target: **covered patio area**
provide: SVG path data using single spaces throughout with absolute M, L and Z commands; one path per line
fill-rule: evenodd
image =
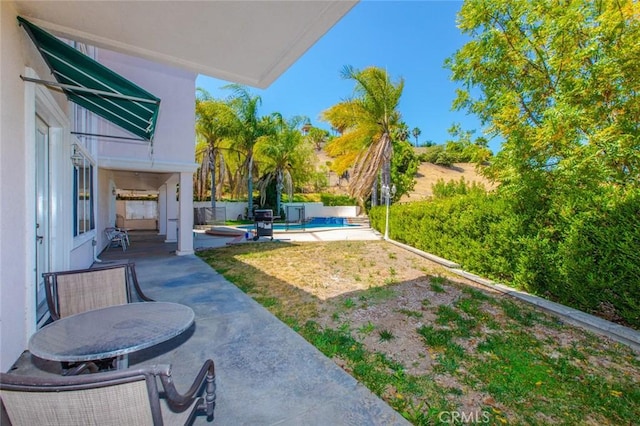
M 127 259 L 134 261 L 141 287 L 148 296 L 158 301 L 174 302 L 190 306 L 195 311 L 195 323 L 187 332 L 163 344 L 132 354 L 129 359 L 130 365 L 169 363 L 173 365 L 174 378 L 178 389 L 184 391 L 205 359 L 212 358 L 216 362 L 217 400 L 214 424 L 227 425 L 393 425 L 408 424 L 399 414 L 287 326 L 194 255 L 175 256 L 176 243 L 164 243 L 164 238 L 148 232 L 132 232 L 130 249 L 112 248 L 99 256 L 104 263 Z M 26 351 L 16 365 L 13 374 L 59 374 L 59 364 L 35 359 Z M 205 417 L 198 417 L 195 424 L 206 424 Z

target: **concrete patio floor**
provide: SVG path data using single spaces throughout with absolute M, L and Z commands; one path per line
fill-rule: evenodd
M 195 312 L 195 324 L 185 333 L 166 343 L 132 354 L 129 360 L 131 367 L 141 364 L 168 363 L 173 365 L 174 378 L 179 390 L 185 391 L 206 358 L 212 358 L 216 365 L 217 401 L 213 425 L 402 425 L 409 423 L 389 406 L 252 299 L 226 280 L 195 255 L 175 256 L 176 243 L 164 243 L 163 237 L 147 232 L 131 232 L 131 248 L 124 252 L 118 248 L 111 248 L 100 256 L 104 264 L 126 258 L 135 262 L 137 274 L 143 291 L 154 300 L 180 303 L 190 306 Z M 16 365 L 15 374 L 57 374 L 58 364 L 35 359 L 26 353 Z M 231 242 L 234 238 L 212 238 L 196 234 L 195 247 L 215 247 Z M 362 238 L 379 239 L 370 229 Z M 195 424 L 207 424 L 205 417 L 198 417 Z M 344 238 L 333 234 L 334 239 Z

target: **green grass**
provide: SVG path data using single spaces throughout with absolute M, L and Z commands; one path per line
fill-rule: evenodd
M 371 334 L 375 329 L 376 328 L 374 324 L 369 321 L 368 320 L 367 324 L 362 325 L 357 331 L 361 334 L 366 336 Z
M 379 335 L 380 341 L 386 342 L 394 339 L 395 338 L 394 334 L 390 331 L 385 329 L 386 330 L 381 330 L 379 331 Z
M 399 312 L 407 316 L 408 317 L 416 318 L 418 319 L 423 317 L 424 316 L 422 312 L 410 310 L 408 309 L 399 309 Z
M 489 302 L 493 300 L 489 295 L 474 288 L 470 287 L 462 287 L 462 292 L 470 296 L 472 299 L 480 301 L 485 301 Z
M 467 337 L 471 336 L 474 329 L 477 323 L 476 321 L 465 317 L 452 307 L 444 305 L 439 305 L 437 312 L 436 324 L 449 326 L 457 336 Z
M 406 418 L 412 419 L 419 424 L 427 425 L 437 421 L 437 414 L 443 411 L 455 409 L 455 405 L 451 404 L 445 397 L 447 390 L 441 387 L 431 380 L 405 374 L 403 366 L 391 360 L 383 354 L 368 352 L 363 345 L 348 332 L 340 329 L 323 328 L 313 321 L 309 321 L 300 328 L 300 334 L 327 356 L 333 358 L 339 358 L 347 362 L 349 372 L 357 379 L 377 395 L 382 396 L 389 389 L 395 389 L 394 393 L 386 398 L 391 405 Z M 419 395 L 418 400 L 407 396 Z
M 395 291 L 389 286 L 378 286 L 376 287 L 371 287 L 360 294 L 359 299 L 364 302 L 368 302 L 374 304 L 391 298 L 396 295 Z
M 501 301 L 501 306 L 505 314 L 510 318 L 514 319 L 519 323 L 524 326 L 532 326 L 538 320 L 542 317 L 540 313 L 536 312 L 529 308 L 519 304 L 517 304 L 510 300 L 506 299 Z
M 439 276 L 434 276 L 436 277 L 431 277 L 431 279 L 430 286 L 433 291 L 437 293 L 445 293 L 446 291 L 444 287 L 444 283 L 445 284 L 447 280 L 443 277 Z
M 524 330 L 490 337 L 477 346 L 483 356 L 471 364 L 471 372 L 482 385 L 483 389 L 499 401 L 508 405 L 522 404 L 519 416 L 534 418 L 537 412 L 552 413 L 561 424 L 579 424 L 583 422 L 587 413 L 594 415 L 603 415 L 615 424 L 631 424 L 637 420 L 640 413 L 640 388 L 630 378 L 618 377 L 615 381 L 602 376 L 592 374 L 573 358 L 567 354 L 550 356 L 541 343 Z
M 254 298 L 255 300 L 266 308 L 271 308 L 280 305 L 280 301 L 276 298 L 275 297 L 271 297 L 255 296 Z
M 431 347 L 438 348 L 443 348 L 452 343 L 453 335 L 452 330 L 439 328 L 435 328 L 432 326 L 427 326 L 425 325 L 417 329 L 418 334 L 423 337 L 427 345 Z

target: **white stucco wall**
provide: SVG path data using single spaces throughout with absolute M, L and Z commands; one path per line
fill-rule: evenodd
M 0 370 L 7 371 L 26 347 L 29 334 L 34 327 L 29 317 L 35 303 L 32 297 L 35 284 L 35 200 L 33 127 L 35 104 L 35 85 L 23 82 L 19 76 L 25 74 L 26 67 L 32 68 L 40 78 L 50 78 L 49 72 L 44 62 L 25 32 L 18 24 L 16 18 L 17 14 L 13 2 L 1 1 L 0 7 L 0 138 Z M 67 112 L 67 103 L 63 96 L 55 94 L 51 98 L 59 104 L 62 111 Z M 63 241 L 57 241 L 55 247 L 65 246 Z M 60 159 L 55 151 L 51 156 Z M 69 149 L 61 145 L 60 150 Z
M 151 155 L 148 144 L 119 142 L 106 139 L 99 145 L 99 154 L 101 158 L 109 158 L 138 159 L 147 163 L 148 170 L 154 170 L 154 163 L 167 163 L 176 165 L 176 169 L 194 164 L 195 124 L 195 82 L 197 74 L 102 49 L 98 51 L 97 60 L 159 98 L 161 102 L 155 137 L 153 143 L 153 155 Z M 115 126 L 103 121 L 101 133 L 112 135 L 132 136 Z M 185 145 L 190 149 L 184 149 Z
M 283 208 L 288 205 L 296 206 L 305 205 L 305 217 L 308 219 L 315 217 L 357 217 L 358 206 L 325 206 L 320 202 L 310 203 L 283 203 Z M 247 202 L 231 202 L 217 201 L 215 207 L 224 207 L 226 210 L 226 220 L 236 220 L 239 215 L 244 215 L 247 206 Z M 194 207 L 211 207 L 211 201 L 204 202 L 194 202 Z

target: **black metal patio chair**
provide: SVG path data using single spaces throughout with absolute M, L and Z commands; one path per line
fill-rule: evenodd
M 155 301 L 143 293 L 139 285 L 133 262 L 102 265 L 94 268 L 44 273 L 46 299 L 52 320 L 55 321 L 61 318 L 95 309 L 138 301 L 151 302 Z M 107 360 L 97 360 L 93 363 L 83 363 L 75 365 L 63 364 L 63 374 L 77 374 L 86 368 L 93 370 L 111 368 L 114 359 Z
M 204 363 L 191 386 L 184 395 L 178 392 L 173 381 L 170 365 L 158 365 L 74 376 L 34 377 L 12 374 L 0 373 L 0 400 L 4 413 L 12 425 L 118 425 L 190 425 L 198 414 L 206 414 L 208 421 L 213 420 L 216 397 L 215 369 L 213 360 L 209 359 Z

